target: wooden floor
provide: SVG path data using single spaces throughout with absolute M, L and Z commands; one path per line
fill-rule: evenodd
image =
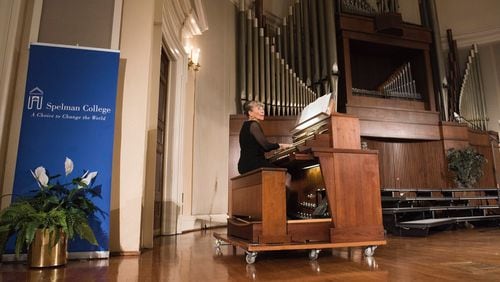
M 388 245 L 379 247 L 372 258 L 363 258 L 360 248 L 344 249 L 337 249 L 332 252 L 322 251 L 317 261 L 309 261 L 307 253 L 302 251 L 275 252 L 259 254 L 254 265 L 247 265 L 242 251 L 238 250 L 236 255 L 232 255 L 232 247 L 222 246 L 223 255 L 217 255 L 214 250 L 213 232 L 224 232 L 224 229 L 201 231 L 175 236 L 160 237 L 155 240 L 155 249 L 146 251 L 139 257 L 113 257 L 108 260 L 70 261 L 66 267 L 42 270 L 29 269 L 22 263 L 5 263 L 0 266 L 0 281 L 156 281 L 337 281 L 500 281 L 500 228 L 482 228 L 480 229 L 465 229 L 441 232 L 427 237 L 388 237 Z

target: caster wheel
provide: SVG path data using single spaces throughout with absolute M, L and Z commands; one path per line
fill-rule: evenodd
M 321 250 L 317 249 L 313 249 L 315 250 L 310 250 L 309 255 L 309 259 L 312 260 L 317 260 L 319 254 Z
M 364 255 L 367 257 L 372 257 L 374 255 L 375 249 L 378 247 L 376 246 L 369 246 L 364 249 Z
M 216 247 L 215 250 L 216 255 L 221 256 L 222 256 L 223 252 L 222 254 L 222 249 L 220 247 Z
M 252 264 L 254 263 L 257 256 L 257 252 L 245 252 L 247 253 L 246 256 L 246 260 L 247 264 Z
M 216 248 L 220 248 L 221 244 L 222 246 L 222 241 L 218 239 L 216 239 L 215 242 L 215 246 Z

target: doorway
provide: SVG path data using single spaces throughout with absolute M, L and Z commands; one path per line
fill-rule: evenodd
M 163 219 L 163 193 L 164 189 L 165 153 L 166 118 L 167 105 L 168 81 L 169 59 L 162 47 L 160 71 L 158 113 L 157 128 L 156 151 L 156 161 L 155 159 L 156 167 L 155 182 L 154 205 L 154 221 L 153 226 L 154 236 L 161 235 L 161 227 Z

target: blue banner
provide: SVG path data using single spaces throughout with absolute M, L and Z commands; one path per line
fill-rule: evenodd
M 114 130 L 115 111 L 119 58 L 119 51 L 45 44 L 31 44 L 30 49 L 28 73 L 14 183 L 13 195 L 26 195 L 39 187 L 31 172 L 42 165 L 50 175 L 61 174 L 61 182 L 81 176 L 86 172 L 98 172 L 93 184 L 101 187 L 102 198 L 92 198 L 94 203 L 107 214 L 104 218 L 99 216 L 90 220 L 90 224 L 95 234 L 99 245 L 95 246 L 81 240 L 70 241 L 68 252 L 109 252 L 109 220 Z M 71 175 L 65 176 L 65 158 L 70 158 L 75 166 Z M 13 253 L 15 247 L 10 243 L 5 253 Z

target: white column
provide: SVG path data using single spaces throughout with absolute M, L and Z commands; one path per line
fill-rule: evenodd
M 0 3 L 0 188 L 0 194 L 8 194 L 12 191 L 20 129 L 26 77 L 27 73 L 28 53 L 29 42 L 37 42 L 43 0 L 35 0 L 31 1 L 23 0 L 2 0 Z M 2 205 L 10 203 L 10 197 L 6 197 L 2 198 Z
M 151 64 L 155 60 L 160 60 L 159 53 L 155 53 L 157 49 L 154 45 L 155 41 L 155 0 L 123 0 L 122 25 L 120 39 L 120 47 L 122 62 L 126 63 L 122 83 L 123 87 L 118 100 L 122 104 L 117 106 L 122 118 L 118 122 L 116 134 L 118 148 L 115 148 L 115 154 L 119 154 L 118 160 L 114 163 L 113 170 L 114 175 L 113 192 L 111 211 L 112 228 L 110 233 L 110 248 L 112 252 L 136 253 L 140 251 L 141 218 L 146 178 L 145 170 L 147 161 L 146 155 L 147 149 L 147 135 L 150 125 L 149 121 L 152 108 L 156 104 L 151 102 L 152 96 L 156 89 L 156 100 L 158 96 L 158 85 L 153 85 L 155 81 L 152 77 L 159 74 L 157 68 L 158 64 Z

